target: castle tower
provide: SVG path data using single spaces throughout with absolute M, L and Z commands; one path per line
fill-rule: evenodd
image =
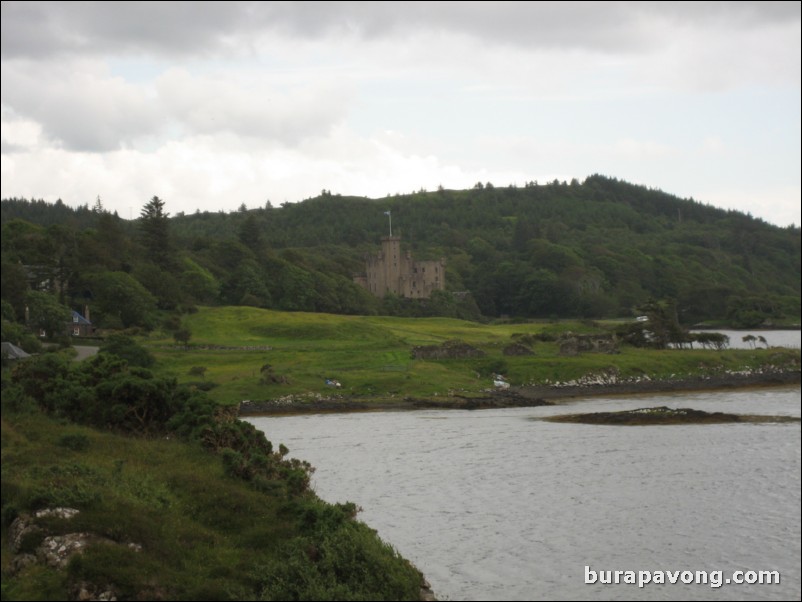
M 353 280 L 378 297 L 383 297 L 388 293 L 410 298 L 429 298 L 434 290 L 445 290 L 445 260 L 415 262 L 409 253 L 401 254 L 401 236 L 388 236 L 381 239 L 381 252 L 376 255 L 366 257 L 366 273 L 355 276 Z
M 398 236 L 382 237 L 382 250 L 381 254 L 383 257 L 382 268 L 384 272 L 384 289 L 379 296 L 383 296 L 388 292 L 398 295 L 400 292 L 400 286 L 401 276 L 405 271 L 402 267 L 402 260 L 400 243 L 402 239 Z

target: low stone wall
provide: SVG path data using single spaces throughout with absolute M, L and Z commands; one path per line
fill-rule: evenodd
M 412 359 L 424 359 L 428 360 L 451 359 L 478 358 L 485 356 L 485 352 L 464 342 L 457 340 L 451 340 L 440 345 L 422 346 L 412 347 L 411 354 Z
M 565 356 L 575 356 L 582 352 L 605 353 L 618 353 L 618 340 L 612 335 L 567 335 L 559 340 L 559 354 Z

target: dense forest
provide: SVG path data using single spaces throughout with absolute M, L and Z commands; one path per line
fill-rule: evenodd
M 139 220 L 127 221 L 105 210 L 101 200 L 73 209 L 62 203 L 17 199 L 2 200 L 2 289 L 4 329 L 25 320 L 44 330 L 58 331 L 66 307 L 80 311 L 89 306 L 94 324 L 106 328 L 154 327 L 172 312 L 190 311 L 197 305 L 242 305 L 289 310 L 354 314 L 441 315 L 474 319 L 632 316 L 650 300 L 672 303 L 682 324 L 713 320 L 743 327 L 797 321 L 800 314 L 800 228 L 780 228 L 739 212 L 728 211 L 596 174 L 581 182 L 528 183 L 522 188 L 479 183 L 473 189 L 425 191 L 379 199 L 344 197 L 328 192 L 302 202 L 217 213 L 169 214 L 169 199 L 144 199 Z M 364 271 L 364 255 L 376 252 L 388 226 L 385 211 L 392 211 L 394 230 L 417 259 L 447 258 L 446 291 L 422 302 L 390 297 L 378 300 L 353 283 L 352 274 Z

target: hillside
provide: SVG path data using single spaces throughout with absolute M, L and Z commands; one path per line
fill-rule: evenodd
M 514 316 L 526 318 L 628 316 L 650 298 L 675 301 L 680 322 L 690 324 L 711 320 L 752 328 L 762 323 L 798 322 L 800 307 L 800 229 L 780 228 L 751 217 L 601 176 L 592 176 L 582 182 L 497 188 L 488 183 L 470 190 L 422 192 L 374 200 L 329 194 L 294 204 L 233 212 L 178 215 L 166 220 L 164 239 L 157 243 L 143 234 L 143 219 L 133 224 L 86 206 L 56 224 L 44 203 L 2 201 L 4 298 L 20 310 L 20 275 L 13 264 L 46 266 L 69 283 L 62 296 L 74 308 L 90 298 L 98 305 L 96 318 L 112 325 L 145 325 L 151 310 L 180 308 L 198 304 L 247 305 L 274 309 L 356 314 L 439 315 L 467 318 Z M 351 282 L 352 274 L 364 270 L 364 254 L 374 252 L 388 227 L 384 211 L 392 211 L 394 228 L 417 259 L 447 258 L 446 290 L 471 292 L 459 302 L 447 294 L 427 302 L 412 303 L 399 299 L 375 299 Z M 136 316 L 114 316 L 107 289 L 127 285 L 141 302 L 143 310 Z M 98 275 L 104 271 L 129 275 L 109 278 Z M 154 253 L 154 244 L 162 244 L 161 261 Z M 63 205 L 51 209 L 62 217 Z
M 326 504 L 310 489 L 312 466 L 286 457 L 288 450 L 277 442 L 277 450 L 260 432 L 199 394 L 106 353 L 77 364 L 58 352 L 24 360 L 10 372 L 3 367 L 2 422 L 2 600 L 235 600 L 351 599 L 374 600 L 420 599 L 422 576 L 355 516 L 359 509 L 353 504 Z

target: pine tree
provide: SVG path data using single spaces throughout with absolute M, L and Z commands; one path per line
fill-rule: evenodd
M 148 258 L 159 266 L 166 267 L 172 263 L 171 245 L 170 240 L 168 214 L 164 210 L 165 202 L 155 196 L 144 207 L 141 212 L 140 230 Z

